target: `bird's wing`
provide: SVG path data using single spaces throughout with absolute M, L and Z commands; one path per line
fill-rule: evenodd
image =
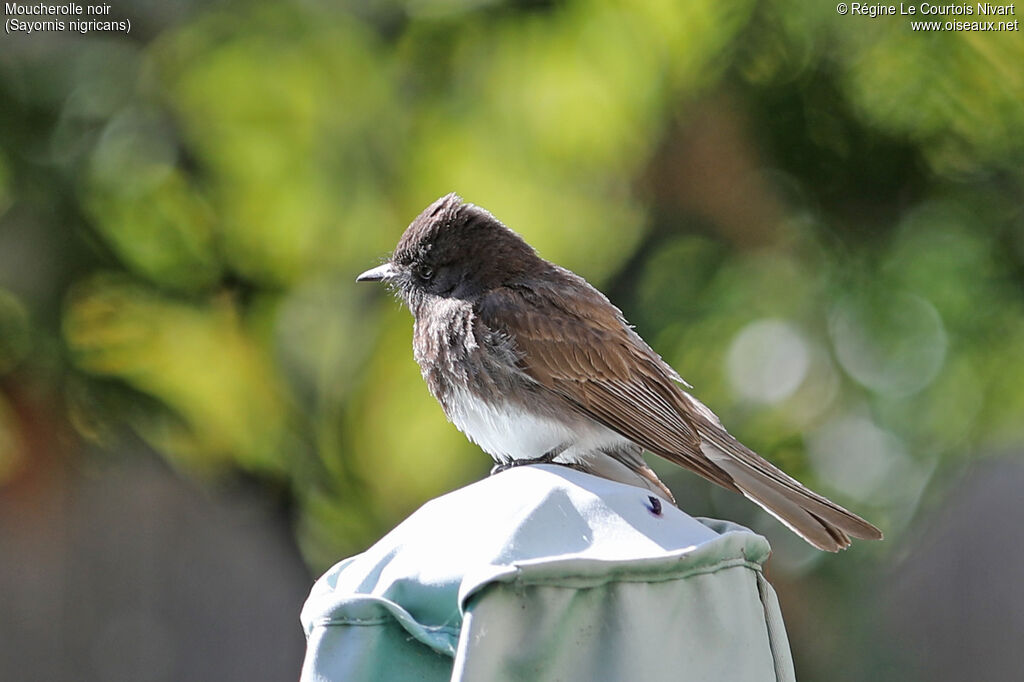
M 585 290 L 573 292 L 571 300 L 551 288 L 498 289 L 486 295 L 477 307 L 477 315 L 488 328 L 505 333 L 512 339 L 520 357 L 519 367 L 528 377 L 568 402 L 570 406 L 648 450 L 663 455 L 727 488 L 738 491 L 729 476 L 705 457 L 700 448 L 700 437 L 687 415 L 691 409 L 676 382 L 682 380 L 626 324 L 619 311 L 598 292 L 584 283 Z
M 881 539 L 881 532 L 871 524 L 799 483 L 732 437 L 708 408 L 681 388 L 679 376 L 628 326 L 621 314 L 601 293 L 567 272 L 577 286 L 539 286 L 517 289 L 497 289 L 483 298 L 476 311 L 486 327 L 506 333 L 518 349 L 520 369 L 534 381 L 558 395 L 576 409 L 641 446 L 724 487 L 739 492 L 760 505 L 817 548 L 833 551 L 849 546 L 851 536 L 868 539 Z

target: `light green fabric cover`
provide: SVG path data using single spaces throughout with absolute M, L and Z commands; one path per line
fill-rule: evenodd
M 497 475 L 429 502 L 367 551 L 333 566 L 314 586 L 300 617 L 308 637 L 302 680 L 390 681 L 395 680 L 511 681 L 694 680 L 743 682 L 795 680 L 791 658 L 776 596 L 760 570 L 770 551 L 766 539 L 728 522 L 694 519 L 664 501 L 660 515 L 654 513 L 647 491 L 553 465 L 520 467 Z

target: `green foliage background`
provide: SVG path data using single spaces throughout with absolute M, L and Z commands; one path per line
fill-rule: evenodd
M 47 403 L 94 458 L 140 436 L 185 475 L 213 481 L 240 469 L 294 500 L 296 536 L 314 571 L 364 547 L 427 499 L 485 475 L 490 460 L 445 421 L 411 360 L 409 315 L 379 289 L 354 285 L 353 276 L 386 255 L 410 218 L 449 190 L 490 209 L 552 260 L 579 272 L 610 295 L 645 336 L 745 441 L 804 480 L 883 526 L 888 540 L 824 560 L 745 503 L 662 467 L 689 512 L 734 517 L 768 534 L 776 548 L 777 581 L 815 586 L 819 608 L 845 609 L 867 642 L 870 614 L 856 615 L 863 573 L 886 563 L 971 458 L 1024 445 L 1024 44 L 1019 33 L 912 33 L 905 19 L 838 16 L 829 3 L 698 0 L 527 2 L 413 0 L 352 3 L 287 2 L 114 8 L 136 18 L 131 35 L 5 37 L 0 66 L 0 482 L 15 477 L 35 454 L 25 444 L 12 395 Z M 841 646 L 825 650 L 798 663 L 819 672 Z M 877 663 L 851 654 L 850 680 Z

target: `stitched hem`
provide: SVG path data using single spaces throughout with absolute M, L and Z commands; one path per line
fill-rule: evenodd
M 739 567 L 748 568 L 759 573 L 763 570 L 760 564 L 741 558 L 735 558 L 709 566 L 695 567 L 684 570 L 666 571 L 663 567 L 659 570 L 653 568 L 648 572 L 627 569 L 620 572 L 612 572 L 606 575 L 566 574 L 548 577 L 526 577 L 521 567 L 516 566 L 516 572 L 511 580 L 507 581 L 499 577 L 493 583 L 513 582 L 518 586 L 532 586 L 593 587 L 616 582 L 639 583 L 658 583 L 685 579 L 699 575 L 712 574 L 722 570 Z
M 404 627 L 402 621 L 398 618 L 391 616 L 381 616 L 383 617 L 367 619 L 338 617 L 321 618 L 312 621 L 311 626 L 316 627 L 345 626 L 373 626 L 391 624 L 393 623 Z M 418 624 L 420 629 L 427 632 L 436 632 L 445 634 L 456 635 L 460 632 L 461 628 L 457 628 L 450 626 L 434 626 Z

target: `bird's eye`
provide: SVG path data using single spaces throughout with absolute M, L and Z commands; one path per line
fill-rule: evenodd
M 416 273 L 419 278 L 423 280 L 429 280 L 433 277 L 434 273 L 434 269 L 428 265 L 419 265 L 416 269 Z

